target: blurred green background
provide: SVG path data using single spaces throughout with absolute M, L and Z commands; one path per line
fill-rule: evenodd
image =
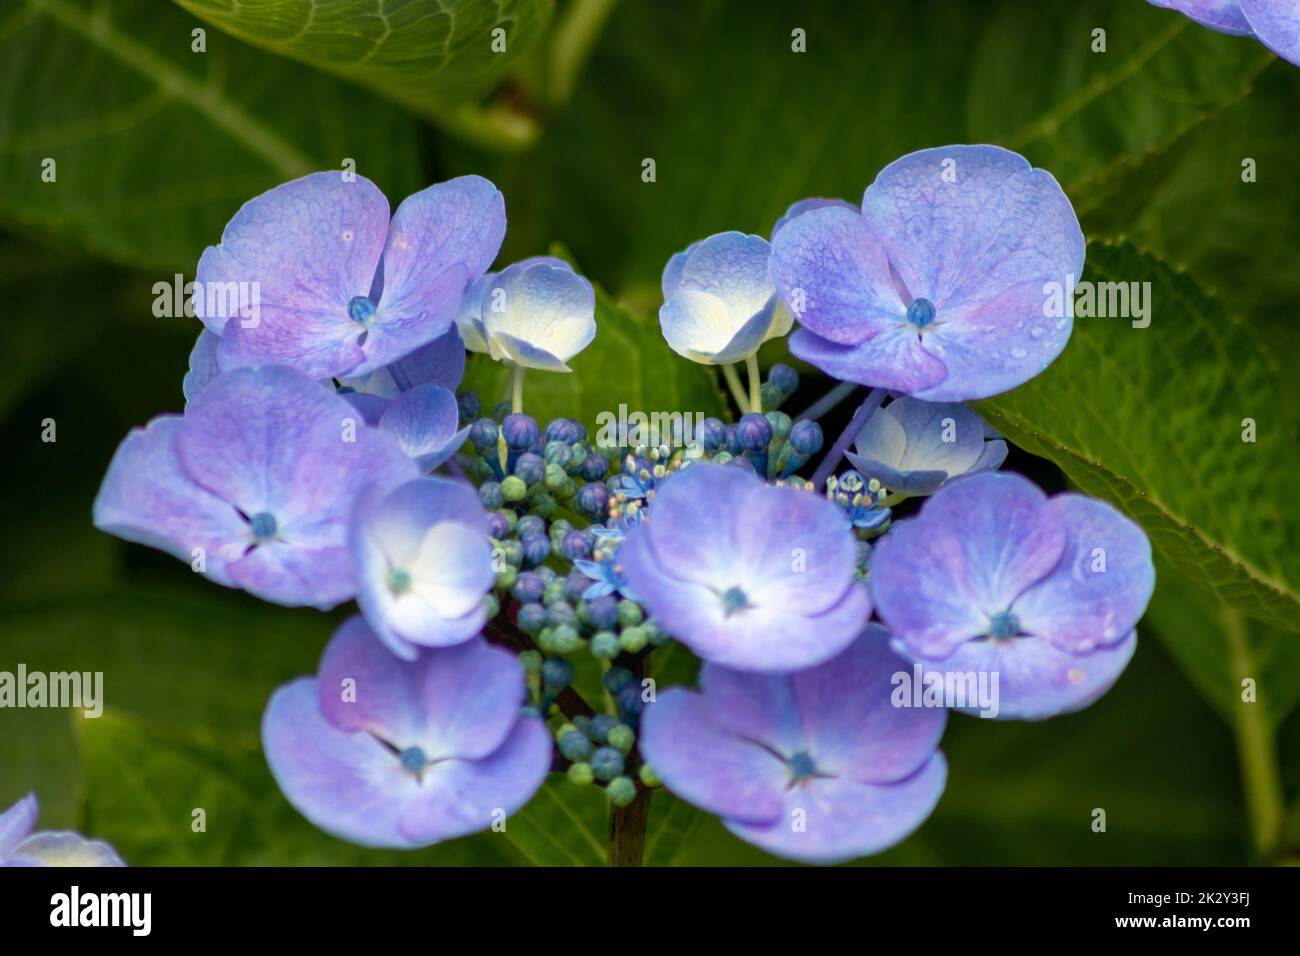
M 506 829 L 410 854 L 363 851 L 316 832 L 279 795 L 257 747 L 259 715 L 274 686 L 313 667 L 340 614 L 282 610 L 197 580 L 181 563 L 95 532 L 89 507 L 112 452 L 130 427 L 181 407 L 180 383 L 198 322 L 153 317 L 153 283 L 185 275 L 243 201 L 289 178 L 352 161 L 395 202 L 424 185 L 470 171 L 491 177 L 505 193 L 510 224 L 502 262 L 562 245 L 604 291 L 600 334 L 577 386 L 538 392 L 539 414 L 595 415 L 631 383 L 633 405 L 713 393 L 662 344 L 655 320 L 660 269 L 671 252 L 724 228 L 766 234 L 788 203 L 813 194 L 857 199 L 882 165 L 915 148 L 968 141 L 1006 145 L 1055 173 L 1075 205 L 1091 244 L 1086 278 L 1153 282 L 1153 325 L 1137 331 L 1122 320 L 1079 319 L 1067 354 L 1035 382 L 980 409 L 1025 450 L 1010 462 L 1054 489 L 1070 484 L 1114 501 L 1143 523 L 1157 548 L 1160 578 L 1134 661 L 1113 691 L 1088 711 L 1034 725 L 952 719 L 944 744 L 952 775 L 937 812 L 912 839 L 871 862 L 914 864 L 1225 864 L 1295 860 L 1300 836 L 1300 519 L 1295 505 L 1300 294 L 1299 73 L 1249 40 L 1220 36 L 1138 0 L 822 3 L 569 0 L 240 0 L 15 0 L 0 9 L 0 339 L 4 466 L 0 474 L 0 670 L 104 670 L 107 713 L 94 721 L 55 711 L 0 711 L 0 808 L 36 789 L 44 827 L 74 827 L 112 841 L 130 864 L 602 863 L 606 802 L 597 790 L 552 782 Z M 653 800 L 647 862 L 685 864 L 775 863 L 667 793 Z M 809 372 L 795 404 L 805 404 L 830 384 Z M 190 831 L 194 807 L 207 810 L 207 832 Z M 1258 441 L 1241 442 L 1243 418 L 1257 421 Z M 1092 832 L 1093 808 L 1106 809 L 1107 832 Z M 1241 701 L 1241 679 L 1255 680 L 1257 701 Z M 56 421 L 57 442 L 41 441 L 44 420 Z M 642 181 L 644 159 L 655 159 L 655 182 Z M 680 658 L 661 673 L 690 673 Z

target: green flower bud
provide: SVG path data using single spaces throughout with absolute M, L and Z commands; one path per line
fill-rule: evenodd
M 786 399 L 786 394 L 778 387 L 769 382 L 765 382 L 760 387 L 760 400 L 763 409 L 774 409 L 780 406 Z
M 567 624 L 551 629 L 553 653 L 562 655 L 572 653 L 580 648 L 583 642 L 575 629 Z
M 613 806 L 625 807 L 631 804 L 636 798 L 636 787 L 634 781 L 628 776 L 619 776 L 610 781 L 606 788 L 606 794 Z
M 618 655 L 621 645 L 620 637 L 609 631 L 600 631 L 591 637 L 590 648 L 591 652 L 595 657 L 605 660 L 611 660 Z
M 619 625 L 625 628 L 640 625 L 644 618 L 643 611 L 637 603 L 627 599 L 619 601 L 618 612 Z
M 774 441 L 783 441 L 788 438 L 793 424 L 789 415 L 779 411 L 768 411 L 765 416 L 771 426 Z
M 630 753 L 636 742 L 636 735 L 634 730 L 626 724 L 620 724 L 610 729 L 607 735 L 607 743 L 625 755 Z
M 523 480 L 517 476 L 511 475 L 505 478 L 501 483 L 502 492 L 506 501 L 516 502 L 524 499 L 527 493 L 527 487 Z
M 643 649 L 648 643 L 648 636 L 645 629 L 639 626 L 624 627 L 621 632 L 619 640 L 621 649 L 629 653 L 636 653 Z
M 555 491 L 563 485 L 568 480 L 568 476 L 564 469 L 561 465 L 552 462 L 546 466 L 544 482 L 547 488 L 552 491 Z
M 548 607 L 559 602 L 566 600 L 566 581 L 562 578 L 557 578 L 547 584 L 544 591 L 543 602 Z
M 567 777 L 572 783 L 580 785 L 587 785 L 592 783 L 595 778 L 591 765 L 585 761 L 571 764 L 567 772 Z
M 648 788 L 656 788 L 661 786 L 662 782 L 649 764 L 642 764 L 639 770 L 639 776 L 642 783 Z
M 555 646 L 554 636 L 555 628 L 547 627 L 537 634 L 536 641 L 538 647 L 544 654 L 553 654 L 557 653 Z

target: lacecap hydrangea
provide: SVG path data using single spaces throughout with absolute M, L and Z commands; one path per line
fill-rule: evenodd
M 825 196 L 794 202 L 769 235 L 727 231 L 690 243 L 663 268 L 662 347 L 718 372 L 731 393 L 688 437 L 639 426 L 611 440 L 578 416 L 539 421 L 529 411 L 534 377 L 564 373 L 598 334 L 598 290 L 567 261 L 550 255 L 494 264 L 506 227 L 503 196 L 486 180 L 466 175 L 409 196 L 393 214 L 373 183 L 318 172 L 249 201 L 198 263 L 199 284 L 232 281 L 261 289 L 258 308 L 198 309 L 202 322 L 175 412 L 129 434 L 110 463 L 94 512 L 99 528 L 173 554 L 205 577 L 276 603 L 329 608 L 355 599 L 358 612 L 336 630 L 314 672 L 276 690 L 261 722 L 265 758 L 287 800 L 318 827 L 364 847 L 414 848 L 501 826 L 555 773 L 575 787 L 601 787 L 619 820 L 610 859 L 638 858 L 646 816 L 635 809 L 661 787 L 720 818 L 733 834 L 779 857 L 826 863 L 882 852 L 907 837 L 942 803 L 947 767 L 939 746 L 949 712 L 986 713 L 966 700 L 912 704 L 897 693 L 900 679 L 970 671 L 999 678 L 999 718 L 1039 719 L 1088 706 L 1121 676 L 1155 581 L 1143 531 L 1112 506 L 1071 492 L 1051 497 L 1003 467 L 1009 446 L 964 402 L 999 394 L 1043 372 L 1068 344 L 1073 324 L 1044 310 L 1043 286 L 1083 272 L 1084 240 L 1070 202 L 1050 173 L 997 146 L 947 146 L 910 153 L 880 171 L 858 204 Z M 807 383 L 790 363 L 759 367 L 758 346 L 777 347 L 790 330 L 790 353 L 840 381 L 798 417 L 782 410 Z M 463 387 L 467 349 L 477 366 L 500 362 L 507 395 L 482 397 Z M 694 686 L 657 686 L 654 675 L 668 649 L 702 664 Z M 870 386 L 842 431 L 824 436 L 825 412 L 859 385 Z

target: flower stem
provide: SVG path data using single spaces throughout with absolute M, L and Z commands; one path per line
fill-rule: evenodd
M 797 416 L 795 421 L 809 420 L 816 421 L 833 409 L 857 389 L 857 383 L 851 382 L 841 382 Z
M 750 410 L 754 412 L 762 413 L 761 384 L 761 374 L 756 353 L 749 355 L 746 359 L 746 365 L 748 374 Z
M 610 806 L 607 858 L 607 865 L 611 867 L 637 867 L 642 866 L 651 792 L 638 783 L 634 800 L 626 807 Z M 651 662 L 648 654 L 637 658 L 620 655 L 617 661 L 621 666 L 628 666 L 640 681 L 650 676 Z
M 1243 787 L 1249 814 L 1255 850 L 1261 860 L 1265 861 L 1278 849 L 1285 811 L 1272 730 L 1263 704 L 1255 702 L 1242 702 L 1237 709 L 1234 725 Z M 1245 622 L 1239 612 L 1225 608 L 1221 615 L 1235 677 L 1239 681 L 1247 677 L 1255 677 L 1256 664 L 1248 641 Z
M 823 459 L 813 476 L 812 481 L 815 490 L 820 491 L 824 488 L 827 479 L 835 470 L 848 447 L 861 431 L 874 411 L 879 407 L 886 394 L 886 389 L 874 387 L 854 414 L 848 425 Z
M 523 409 L 523 387 L 524 367 L 521 365 L 514 365 L 512 373 L 512 381 L 511 385 L 512 397 L 512 411 L 515 413 L 521 413 Z
M 748 413 L 751 409 L 750 405 L 734 364 L 722 365 L 722 370 L 732 395 L 741 413 Z
M 632 803 L 625 807 L 611 807 L 609 822 L 609 840 L 607 854 L 607 865 L 613 867 L 637 867 L 642 865 L 651 791 L 638 788 L 637 794 Z

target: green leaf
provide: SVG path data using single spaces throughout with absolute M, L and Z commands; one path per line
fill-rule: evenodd
M 381 866 L 500 864 L 519 860 L 501 834 L 483 833 L 414 851 L 381 851 L 358 847 L 325 834 L 306 821 L 285 801 L 258 750 L 222 744 L 200 743 L 166 732 L 152 731 L 112 711 L 100 718 L 80 722 L 86 756 L 87 795 L 80 830 L 111 842 L 129 865 L 278 866 Z M 196 830 L 196 810 L 202 810 L 203 829 Z
M 1147 616 L 1169 652 L 1187 676 L 1230 725 L 1237 725 L 1247 707 L 1263 713 L 1263 724 L 1275 730 L 1300 702 L 1300 642 L 1294 635 L 1258 622 L 1244 621 L 1164 565 L 1158 566 L 1158 585 Z M 1243 679 L 1251 679 L 1254 691 L 1249 700 L 1244 699 Z
M 1134 329 L 1127 318 L 1077 318 L 1068 348 L 1044 373 L 1012 392 L 978 404 L 991 423 L 1020 446 L 1059 465 L 1073 484 L 1090 494 L 1112 501 L 1144 526 L 1157 552 L 1195 587 L 1268 624 L 1290 631 L 1300 629 L 1300 514 L 1288 505 L 1300 457 L 1284 408 L 1274 360 L 1239 319 L 1185 275 L 1128 246 L 1091 243 L 1084 278 L 1094 282 L 1149 283 L 1150 327 Z M 1256 442 L 1243 441 L 1247 418 L 1255 421 Z
M 1188 133 L 1227 106 L 1245 97 L 1273 58 L 1266 50 L 1202 28 L 1183 17 L 1120 0 L 1091 5 L 1002 3 L 988 20 L 972 51 L 967 123 L 982 139 L 1021 152 L 1059 178 L 1081 217 L 1104 202 L 1123 211 L 1142 196 L 1132 188 L 1137 178 L 1155 179 L 1167 167 L 1170 153 Z M 1056 42 L 1042 43 L 1040 37 L 1054 37 Z M 1104 40 L 1104 53 L 1093 49 Z M 1034 92 L 1023 89 L 1031 81 Z
M 457 168 L 486 173 L 502 188 L 512 209 L 527 208 L 528 217 L 512 219 L 508 254 L 528 255 L 556 237 L 564 239 L 587 269 L 629 301 L 658 305 L 658 278 L 670 254 L 705 236 L 731 228 L 764 235 L 790 203 L 808 196 L 839 196 L 856 202 L 882 167 L 911 150 L 950 143 L 997 143 L 1015 148 L 1059 177 L 1072 198 L 1084 205 L 1127 167 L 1170 149 L 1185 131 L 1241 97 L 1271 57 L 1259 46 L 1194 26 L 1185 19 L 1134 0 L 1105 0 L 1087 5 L 996 0 L 976 4 L 931 0 L 884 4 L 814 4 L 792 13 L 778 4 L 626 3 L 615 11 L 568 111 L 556 118 L 536 150 L 520 157 L 501 157 L 451 150 Z M 1092 29 L 1107 29 L 1107 53 L 1092 53 Z M 791 30 L 806 30 L 807 53 L 793 53 Z M 655 160 L 655 181 L 642 181 L 644 160 Z
M 318 169 L 341 169 L 346 158 L 396 200 L 424 184 L 417 147 L 417 124 L 404 114 L 343 83 L 297 65 L 265 55 L 217 32 L 208 36 L 206 53 L 191 52 L 192 17 L 164 3 L 90 3 L 85 0 L 25 0 L 0 14 L 0 171 L 7 187 L 0 195 L 0 215 L 14 227 L 59 238 L 119 262 L 178 270 L 192 270 L 203 248 L 218 241 L 225 224 L 242 203 L 274 185 Z M 55 181 L 43 181 L 46 160 L 54 161 Z M 150 307 L 142 289 L 138 310 Z
M 708 368 L 687 361 L 669 349 L 656 320 L 644 317 L 616 303 L 597 285 L 596 290 L 596 336 L 590 345 L 570 362 L 572 374 L 527 370 L 524 385 L 524 410 L 542 423 L 557 417 L 572 417 L 587 425 L 593 442 L 597 441 L 601 423 L 618 419 L 621 408 L 625 416 L 637 412 L 650 416 L 660 414 L 688 420 L 693 428 L 703 417 L 722 415 L 725 406 Z M 508 397 L 511 369 L 483 354 L 472 355 L 463 387 L 478 392 L 487 413 L 498 400 Z
M 1243 312 L 1285 368 L 1300 364 L 1300 325 L 1295 322 L 1296 304 L 1300 299 L 1300 269 L 1294 268 L 1295 250 L 1300 247 L 1300 178 L 1292 174 L 1293 159 L 1300 147 L 1300 133 L 1293 119 L 1300 97 L 1300 71 L 1280 60 L 1268 71 L 1250 96 L 1196 129 L 1170 158 L 1171 169 L 1163 181 L 1135 190 L 1109 204 L 1110 217 L 1090 216 L 1084 219 L 1085 233 L 1126 234 L 1130 241 L 1193 273 L 1201 287 L 1227 295 L 1234 311 Z M 1300 376 L 1288 375 L 1283 382 L 1293 414 L 1300 418 Z M 1253 163 L 1253 182 L 1246 173 Z
M 44 829 L 70 829 L 77 825 L 83 787 L 81 754 L 74 732 L 74 717 L 67 710 L 48 709 L 0 712 L 0 769 L 0 808 L 6 808 L 31 791 L 37 795 L 40 807 L 40 826 Z M 0 661 L 0 669 L 14 673 L 13 662 Z
M 275 607 L 201 581 L 185 580 L 193 573 L 177 562 L 173 573 L 181 579 L 162 587 L 135 584 L 118 586 L 108 593 L 61 598 L 30 605 L 6 604 L 0 629 L 0 668 L 10 670 L 21 661 L 32 671 L 102 671 L 106 704 L 122 715 L 201 740 L 219 740 L 251 747 L 258 743 L 261 715 L 273 689 L 294 677 L 314 672 L 319 654 L 334 628 L 338 615 Z
M 504 137 L 520 145 L 536 134 L 531 119 L 503 112 L 498 126 L 475 115 L 472 103 L 504 77 L 544 33 L 551 14 L 552 0 L 439 0 L 435 3 L 387 4 L 381 0 L 175 0 L 180 6 L 240 39 L 362 85 L 417 112 L 487 141 Z
M 664 790 L 659 789 L 652 792 L 643 861 L 645 866 L 666 866 L 677 865 L 682 859 L 685 851 L 700 825 L 709 815 Z
M 537 866 L 604 866 L 606 859 L 609 804 L 602 788 L 594 785 L 575 785 L 562 775 L 552 774 L 531 801 L 507 821 L 505 834 L 512 846 L 530 863 Z
M 8 305 L 9 318 L 0 325 L 0 353 L 6 356 L 7 373 L 0 380 L 0 413 L 6 413 L 44 378 L 56 370 L 96 339 L 103 323 L 61 320 L 58 335 L 50 335 L 50 290 L 60 288 L 102 289 L 111 284 L 121 284 L 121 279 L 110 269 L 96 262 L 52 257 L 45 251 L 7 240 L 0 242 L 0 294 Z

